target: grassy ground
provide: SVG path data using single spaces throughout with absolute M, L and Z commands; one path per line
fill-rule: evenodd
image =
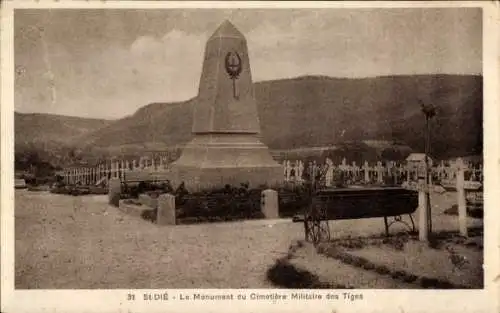
M 425 276 L 448 281 L 452 284 L 466 286 L 473 288 L 482 288 L 483 284 L 482 256 L 484 251 L 473 250 L 459 245 L 449 245 L 459 258 L 455 261 L 451 254 L 447 250 L 437 249 L 430 249 L 419 242 L 414 241 L 408 241 L 403 248 L 400 252 L 383 246 L 376 247 L 372 246 L 349 252 L 353 255 L 363 257 L 376 264 L 383 264 L 395 270 L 405 271 L 418 276 Z
M 320 281 L 325 282 L 331 282 L 353 288 L 373 289 L 396 289 L 398 288 L 411 289 L 416 287 L 409 284 L 402 283 L 395 281 L 390 278 L 382 276 L 372 272 L 365 271 L 318 254 L 315 248 L 310 245 L 306 244 L 302 248 L 297 250 L 290 259 L 290 263 L 297 268 L 304 269 L 318 276 Z
M 273 284 L 267 280 L 266 271 L 275 264 L 276 259 L 288 254 L 290 243 L 304 238 L 302 223 L 292 223 L 288 220 L 263 220 L 212 224 L 168 226 L 159 227 L 140 218 L 123 214 L 117 209 L 107 205 L 107 196 L 90 196 L 76 197 L 16 189 L 15 206 L 15 262 L 16 289 L 84 288 L 95 289 L 134 288 L 273 288 Z M 407 288 L 386 278 L 380 278 L 323 256 L 299 249 L 291 261 L 297 265 L 337 283 L 344 283 L 359 288 Z M 339 238 L 377 235 L 383 232 L 383 219 L 365 219 L 356 221 L 330 221 L 333 238 Z M 454 203 L 454 197 L 447 194 L 433 200 L 436 229 L 449 230 L 456 229 L 457 217 L 440 214 Z M 471 220 L 471 224 L 480 225 L 481 220 Z
M 356 221 L 330 222 L 330 228 L 335 231 L 334 241 L 320 245 L 326 253 L 318 254 L 316 249 L 310 245 L 304 245 L 289 258 L 289 263 L 299 269 L 314 273 L 322 283 L 327 283 L 331 282 L 356 288 L 402 288 L 406 289 L 421 288 L 420 280 L 410 283 L 400 279 L 393 279 L 390 274 L 381 275 L 374 270 L 367 270 L 361 267 L 345 263 L 338 259 L 332 257 L 328 250 L 332 248 L 356 257 L 361 257 L 373 264 L 384 266 L 394 272 L 402 271 L 420 278 L 429 278 L 447 282 L 457 286 L 464 286 L 468 288 L 483 288 L 483 265 L 482 235 L 465 240 L 457 240 L 449 234 L 439 239 L 439 245 L 432 248 L 407 235 L 402 238 L 395 237 L 382 244 L 385 239 L 376 240 L 369 233 L 369 220 Z M 456 216 L 444 215 L 444 211 L 455 203 L 455 194 L 433 195 L 431 202 L 433 206 L 433 228 L 436 233 L 444 233 L 457 230 L 458 220 Z M 480 230 L 483 224 L 481 219 L 468 218 L 468 226 Z M 339 246 L 340 241 L 350 237 L 349 242 L 355 242 L 360 246 Z M 404 238 L 403 243 L 398 241 Z M 418 216 L 418 210 L 415 215 Z M 418 226 L 418 217 L 416 223 Z

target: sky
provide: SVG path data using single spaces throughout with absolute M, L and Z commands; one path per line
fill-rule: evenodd
M 193 9 L 136 10 L 124 9 L 73 9 L 15 10 L 14 20 L 15 110 L 19 112 L 31 112 L 111 119 L 126 117 L 148 103 L 182 101 L 197 96 L 206 40 L 225 19 L 230 20 L 247 38 L 253 81 L 259 81 L 310 75 L 325 75 L 335 77 L 368 77 L 388 75 L 425 74 L 482 74 L 482 27 L 481 8 L 345 9 L 263 9 L 259 10 Z

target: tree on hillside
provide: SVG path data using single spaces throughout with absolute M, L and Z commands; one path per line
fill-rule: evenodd
M 35 168 L 41 163 L 41 158 L 38 152 L 39 151 L 37 151 L 33 149 L 28 149 L 30 150 L 20 151 L 16 151 L 15 154 L 15 169 L 18 170 L 25 171 L 29 171 L 33 173 Z
M 373 148 L 361 141 L 353 141 L 351 142 L 346 142 L 338 145 L 338 149 L 327 152 L 328 156 L 335 164 L 339 164 L 345 158 L 348 163 L 356 162 L 359 165 L 365 161 L 372 162 L 378 161 L 379 157 L 377 151 Z
M 407 156 L 407 153 L 404 153 L 399 149 L 394 148 L 390 147 L 392 148 L 387 148 L 382 151 L 381 156 L 382 160 L 385 161 L 400 161 L 404 160 Z

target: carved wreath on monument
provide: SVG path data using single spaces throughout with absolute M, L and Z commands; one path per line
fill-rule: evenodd
M 225 57 L 225 69 L 233 83 L 233 97 L 238 100 L 238 97 L 236 93 L 236 82 L 235 84 L 236 79 L 238 79 L 242 71 L 242 60 L 240 56 L 236 51 L 231 51 L 233 52 L 228 52 Z

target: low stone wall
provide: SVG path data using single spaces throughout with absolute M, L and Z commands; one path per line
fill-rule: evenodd
M 163 170 L 152 171 L 154 170 L 138 170 L 130 171 L 126 172 L 125 178 L 125 182 L 130 181 L 136 182 L 145 181 L 161 181 L 170 180 L 172 175 L 171 171 L 166 169 L 161 169 Z
M 140 194 L 138 199 L 141 204 L 149 207 L 153 209 L 156 209 L 158 205 L 158 198 L 148 194 Z
M 268 189 L 262 191 L 254 190 L 250 192 L 240 189 L 234 189 L 233 193 L 196 194 L 180 196 L 176 196 L 168 193 L 162 193 L 157 196 L 152 194 L 141 194 L 137 200 L 130 199 L 126 200 L 117 200 L 117 185 L 110 189 L 110 204 L 115 206 L 125 213 L 142 217 L 161 225 L 190 224 L 204 222 L 219 222 L 233 220 L 266 218 L 271 219 L 279 218 L 279 211 L 278 192 L 274 190 Z M 111 188 L 116 182 L 110 184 Z

